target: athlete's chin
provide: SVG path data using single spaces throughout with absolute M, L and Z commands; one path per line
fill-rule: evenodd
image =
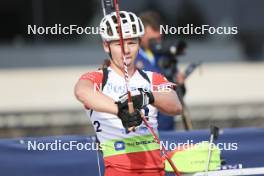
M 132 59 L 126 59 L 126 62 L 127 66 L 131 65 L 132 61 Z

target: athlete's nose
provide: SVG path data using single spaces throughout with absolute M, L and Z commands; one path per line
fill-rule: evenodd
M 130 48 L 127 42 L 124 42 L 124 48 L 125 52 L 124 50 L 126 56 L 127 55 L 130 53 Z

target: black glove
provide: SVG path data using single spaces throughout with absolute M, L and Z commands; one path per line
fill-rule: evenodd
M 118 112 L 117 116 L 121 119 L 122 123 L 122 124 L 126 130 L 126 133 L 129 133 L 129 131 L 128 129 L 132 127 L 136 127 L 140 125 L 141 125 L 142 121 L 141 113 L 140 110 L 136 109 L 135 110 L 133 113 L 129 113 L 128 106 L 123 103 L 119 102 L 121 101 L 116 102 L 116 103 L 118 107 Z
M 139 110 L 145 107 L 146 105 L 154 103 L 154 97 L 151 91 L 146 91 L 141 88 L 138 88 L 138 89 L 131 91 L 132 100 L 134 108 Z M 118 102 L 122 103 L 122 106 L 128 108 L 127 106 L 128 101 L 128 97 L 127 93 L 119 97 L 120 101 Z
M 138 95 L 132 96 L 132 100 L 135 105 L 141 109 L 148 105 L 149 104 L 155 103 L 154 102 L 154 97 L 151 91 L 146 91 L 141 88 L 138 88 L 138 90 L 140 94 Z

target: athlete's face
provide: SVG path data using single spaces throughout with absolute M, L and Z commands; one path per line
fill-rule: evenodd
M 133 67 L 135 59 L 138 53 L 139 47 L 139 39 L 137 38 L 134 38 L 130 39 L 125 39 L 124 42 L 124 47 L 126 60 L 128 67 Z M 123 61 L 121 48 L 119 40 L 115 41 L 112 41 L 109 43 L 104 42 L 104 50 L 109 53 L 110 51 L 112 56 L 113 61 L 119 68 L 123 68 Z

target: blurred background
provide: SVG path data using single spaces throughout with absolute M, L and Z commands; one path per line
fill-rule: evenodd
M 81 105 L 75 98 L 73 92 L 74 86 L 80 75 L 96 68 L 108 57 L 102 50 L 100 35 L 27 35 L 27 25 L 52 26 L 59 23 L 63 26 L 74 24 L 80 26 L 98 26 L 100 21 L 103 16 L 99 0 L 62 0 L 53 1 L 49 0 L 1 0 L 0 5 L 0 19 L 1 23 L 0 34 L 0 137 L 39 136 L 71 134 L 89 134 L 93 133 L 90 122 Z M 263 11 L 264 1 L 260 0 L 236 0 L 162 0 L 126 0 L 121 2 L 121 9 L 133 11 L 137 14 L 145 10 L 154 10 L 160 13 L 166 24 L 173 26 L 185 26 L 190 23 L 199 26 L 206 24 L 213 26 L 238 26 L 238 34 L 234 35 L 164 35 L 170 40 L 184 40 L 188 44 L 184 55 L 179 57 L 180 68 L 184 69 L 188 63 L 196 61 L 203 61 L 201 69 L 194 72 L 186 82 L 187 92 L 185 99 L 193 122 L 194 129 L 208 128 L 210 124 L 215 124 L 222 128 L 235 127 L 264 127 L 264 59 L 263 50 L 264 34 Z M 176 130 L 183 130 L 182 122 L 179 117 L 175 117 Z

